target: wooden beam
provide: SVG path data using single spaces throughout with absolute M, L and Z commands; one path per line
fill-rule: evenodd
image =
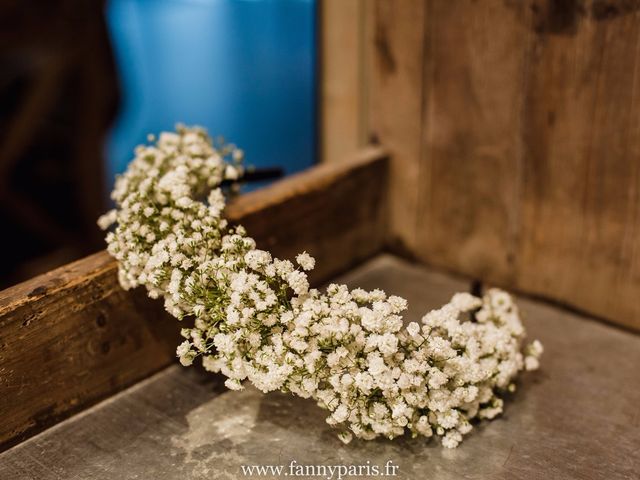
M 320 53 L 321 65 L 320 72 L 321 152 L 322 163 L 339 161 L 346 155 L 352 153 L 367 142 L 366 112 L 368 87 L 365 65 L 367 59 L 364 53 L 366 29 L 365 12 L 369 5 L 367 0 L 321 0 L 320 5 Z
M 163 311 L 161 302 L 148 299 L 143 290 L 123 291 L 116 279 L 117 263 L 103 251 L 0 292 L 0 449 L 15 444 L 82 409 L 138 381 L 174 361 L 180 324 Z M 268 249 L 281 258 L 291 258 L 298 252 L 306 250 L 317 258 L 317 268 L 311 279 L 316 283 L 326 280 L 381 250 L 385 236 L 386 154 L 378 148 L 365 149 L 348 163 L 319 166 L 238 198 L 228 206 L 227 215 L 231 222 L 244 224 L 260 247 Z
M 430 264 L 459 271 L 485 279 L 499 278 L 507 283 L 514 275 L 514 253 L 517 236 L 521 145 L 518 135 L 522 112 L 525 78 L 528 67 L 526 46 L 530 35 L 525 26 L 527 10 L 523 9 L 523 20 L 519 22 L 512 6 L 500 1 L 476 2 L 464 0 L 457 2 L 428 2 L 426 37 L 427 47 L 424 103 L 425 115 L 422 130 L 423 151 L 420 160 L 420 195 L 416 225 L 418 244 L 415 255 Z
M 416 228 L 420 198 L 425 192 L 420 185 L 422 145 L 421 141 L 424 106 L 422 100 L 424 92 L 426 2 L 420 1 L 375 0 L 367 4 L 366 14 L 368 47 L 366 49 L 370 91 L 368 98 L 368 124 L 370 137 L 385 146 L 392 156 L 389 182 L 390 188 L 389 218 L 392 246 L 398 250 L 415 252 L 418 248 Z

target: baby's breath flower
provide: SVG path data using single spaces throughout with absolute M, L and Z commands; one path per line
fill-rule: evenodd
M 309 288 L 309 284 L 306 275 L 302 272 L 295 270 L 286 275 L 286 279 L 289 285 L 294 292 L 298 295 L 302 295 L 307 293 Z
M 345 444 L 349 444 L 352 440 L 353 436 L 351 432 L 345 431 L 343 431 L 338 434 L 338 438 Z
M 406 330 L 408 334 L 412 337 L 419 335 L 420 331 L 420 326 L 415 322 L 410 322 L 407 326 Z
M 305 270 L 310 271 L 308 270 L 312 270 L 315 266 L 315 259 L 312 257 L 306 252 L 302 252 L 302 253 L 297 255 L 296 258 L 297 263 Z
M 98 221 L 98 225 L 101 229 L 105 230 L 109 228 L 112 224 L 116 222 L 117 216 L 117 212 L 114 208 L 108 212 L 100 217 L 99 217 Z
M 345 285 L 331 284 L 324 293 L 310 288 L 306 272 L 314 269 L 316 260 L 304 251 L 295 258 L 298 268 L 291 261 L 273 258 L 270 253 L 259 249 L 242 226 L 230 227 L 221 215 L 226 205 L 221 182 L 241 177 L 243 152 L 233 146 L 215 146 L 202 128 L 178 126 L 177 132 L 162 132 L 154 146 L 139 146 L 127 171 L 117 179 L 112 197 L 118 206 L 97 221 L 104 230 L 118 224 L 107 236 L 108 252 L 119 261 L 118 278 L 124 289 L 145 285 L 151 298 L 163 298 L 167 311 L 179 319 L 193 316 L 193 327 L 181 329 L 182 341 L 175 353 L 185 367 L 200 357 L 205 370 L 224 374 L 227 388 L 240 390 L 245 379 L 263 392 L 281 390 L 314 400 L 329 412 L 327 423 L 341 426 L 340 439 L 347 444 L 354 436 L 368 441 L 380 436 L 394 438 L 408 431 L 414 436 L 441 436 L 443 446 L 453 449 L 472 428 L 470 419 L 493 418 L 503 410 L 502 391 L 515 389 L 514 381 L 519 371 L 537 369 L 543 348 L 539 341 L 523 347 L 524 331 L 515 302 L 506 292 L 491 288 L 481 299 L 467 293 L 455 294 L 448 304 L 423 316 L 422 324 L 411 322 L 404 328 L 400 313 L 407 309 L 407 301 L 379 290 L 348 289 Z

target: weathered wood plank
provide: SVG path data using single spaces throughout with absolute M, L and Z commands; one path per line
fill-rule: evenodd
M 626 326 L 640 329 L 640 130 L 640 5 L 636 2 L 605 2 L 589 1 L 566 12 L 564 23 L 540 22 L 535 40 L 523 128 L 524 147 L 521 228 L 516 285 L 520 289 L 555 299 Z
M 0 445 L 7 446 L 31 435 L 82 408 L 135 382 L 173 361 L 179 323 L 164 314 L 160 303 L 147 299 L 143 291 L 124 292 L 119 286 L 116 277 L 117 264 L 103 251 L 92 256 L 0 292 Z M 244 224 L 261 247 L 270 249 L 275 255 L 288 258 L 305 249 L 317 258 L 317 271 L 312 279 L 319 282 L 347 269 L 380 249 L 385 235 L 385 212 L 386 156 L 380 149 L 367 149 L 345 164 L 318 167 L 238 198 L 228 206 L 227 216 L 232 222 Z
M 425 1 L 374 0 L 369 2 L 367 10 L 367 42 L 370 47 L 366 49 L 370 91 L 368 108 L 370 136 L 385 146 L 393 157 L 390 166 L 390 181 L 389 215 L 390 229 L 394 234 L 390 239 L 398 249 L 416 251 L 418 247 L 416 229 L 419 199 L 423 191 L 419 183 L 421 167 L 423 104 Z
M 167 365 L 175 355 L 173 351 L 178 337 L 178 325 L 163 314 L 161 302 L 150 302 L 142 291 L 126 292 L 118 286 L 115 263 L 104 251 L 0 292 L 0 433 L 0 443 L 5 446 L 25 438 L 92 403 Z
M 529 2 L 505 2 L 501 0 L 441 2 L 427 0 L 423 2 L 377 2 L 375 56 L 371 68 L 373 129 L 394 154 L 391 171 L 390 234 L 412 255 L 429 263 L 510 288 L 549 298 L 629 327 L 640 329 L 640 167 L 640 132 L 638 125 L 640 78 L 640 8 L 633 2 L 559 2 L 548 0 Z M 415 70 L 423 60 L 424 76 Z M 414 106 L 422 104 L 423 116 Z
M 320 4 L 320 83 L 321 159 L 326 163 L 339 161 L 366 143 L 366 101 L 368 89 L 365 73 L 366 57 L 363 50 L 365 46 L 365 10 L 368 6 L 367 0 L 323 0 Z
M 478 2 L 464 0 L 456 2 L 428 2 L 425 57 L 426 67 L 424 106 L 426 113 L 422 129 L 424 149 L 421 159 L 420 198 L 417 227 L 418 246 L 414 253 L 426 262 L 483 277 L 498 278 L 504 282 L 512 278 L 517 235 L 521 144 L 518 133 L 522 115 L 524 88 L 528 68 L 527 45 L 529 34 L 525 24 L 517 18 L 513 8 L 501 1 Z
M 394 479 L 495 479 L 532 480 L 562 479 L 611 480 L 636 478 L 640 467 L 638 409 L 640 391 L 635 377 L 640 355 L 640 337 L 541 303 L 520 298 L 530 336 L 542 340 L 546 349 L 540 371 L 524 374 L 514 397 L 507 398 L 504 415 L 494 421 L 481 423 L 455 451 L 442 450 L 437 442 L 405 437 L 390 441 L 357 441 L 344 446 L 324 420 L 326 414 L 310 401 L 279 393 L 265 395 L 250 387 L 240 392 L 225 391 L 218 377 L 174 366 L 127 391 L 0 455 L 0 478 L 51 480 L 74 478 L 86 480 L 151 478 L 156 479 L 244 479 L 241 465 L 289 465 L 292 459 L 303 465 L 384 465 L 390 460 L 400 468 Z M 448 300 L 453 292 L 467 288 L 466 282 L 386 256 L 380 256 L 338 279 L 354 286 L 381 288 L 408 298 L 411 309 L 406 320 L 418 320 L 422 314 Z

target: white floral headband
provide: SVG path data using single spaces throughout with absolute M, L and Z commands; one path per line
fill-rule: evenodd
M 222 215 L 225 203 L 221 185 L 224 180 L 236 180 L 243 174 L 241 151 L 232 146 L 214 146 L 204 129 L 179 126 L 177 133 L 162 133 L 154 146 L 139 146 L 127 171 L 117 179 L 112 197 L 118 207 L 100 218 L 99 223 L 104 230 L 117 223 L 115 230 L 107 234 L 108 251 L 119 262 L 119 280 L 125 290 L 143 284 L 152 298 L 163 297 L 167 311 L 180 320 L 193 315 L 194 327 L 181 329 L 186 340 L 176 348 L 182 365 L 190 365 L 199 355 L 206 370 L 225 374 L 227 388 L 240 390 L 245 379 L 264 392 L 278 390 L 313 399 L 330 413 L 326 423 L 340 427 L 339 437 L 347 443 L 352 438 L 396 437 L 410 431 L 412 436 L 440 436 L 445 447 L 454 448 L 472 428 L 472 419 L 493 418 L 502 411 L 501 392 L 515 390 L 514 380 L 521 370 L 536 370 L 543 346 L 537 341 L 523 348 L 525 334 L 516 305 L 507 293 L 492 288 L 481 299 L 466 293 L 455 294 L 449 303 L 404 327 L 401 313 L 407 308 L 407 301 L 379 290 L 369 292 L 332 283 L 324 293 L 310 287 L 305 271 L 313 270 L 316 261 L 305 252 L 296 257 L 297 266 L 259 249 L 241 226 L 230 226 Z

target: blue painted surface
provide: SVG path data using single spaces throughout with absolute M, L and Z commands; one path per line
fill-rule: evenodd
M 115 174 L 123 171 L 132 157 L 132 148 L 145 141 L 147 134 L 172 129 L 177 122 L 204 125 L 214 137 L 219 135 L 245 149 L 247 163 L 256 166 L 284 166 L 288 174 L 303 169 L 315 162 L 316 146 L 316 84 L 315 0 L 110 0 L 107 11 L 108 23 L 121 80 L 122 102 L 120 113 L 107 141 L 108 181 L 112 182 Z

